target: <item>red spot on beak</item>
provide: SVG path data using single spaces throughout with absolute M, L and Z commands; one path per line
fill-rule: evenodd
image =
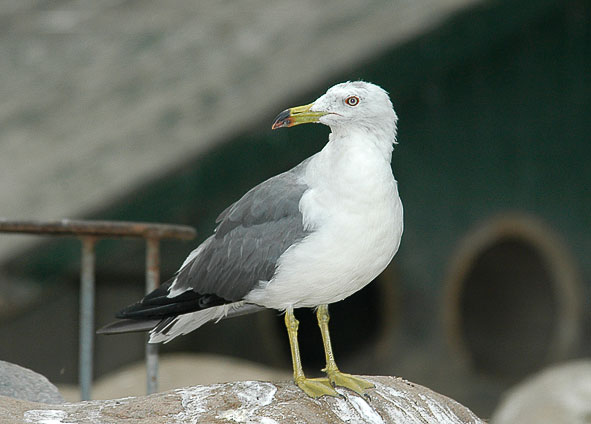
M 293 117 L 291 116 L 291 112 L 289 109 L 285 109 L 287 110 L 282 111 L 276 118 L 272 126 L 272 130 L 284 127 L 288 127 L 292 126 L 293 122 Z

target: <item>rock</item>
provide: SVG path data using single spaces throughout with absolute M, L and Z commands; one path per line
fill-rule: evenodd
M 507 393 L 492 417 L 491 424 L 546 424 L 566 424 L 591 423 L 591 360 L 580 360 L 559 365 L 548 368 L 525 380 Z
M 452 424 L 483 423 L 469 409 L 442 395 L 397 377 L 366 377 L 377 386 L 369 391 L 369 398 L 364 398 L 344 389 L 336 389 L 343 397 L 309 398 L 291 382 L 268 382 L 246 381 L 192 387 L 141 397 L 133 397 L 114 400 L 93 401 L 52 406 L 0 397 L 0 414 L 15 423 L 78 422 L 138 424 L 173 423 L 260 423 L 269 424 L 292 423 L 391 423 Z
M 44 376 L 26 368 L 4 361 L 0 361 L 0 395 L 29 401 L 45 403 L 63 403 L 64 401 L 57 388 Z

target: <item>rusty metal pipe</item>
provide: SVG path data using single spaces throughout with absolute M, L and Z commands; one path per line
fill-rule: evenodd
M 146 238 L 146 294 L 150 293 L 159 286 L 160 265 L 159 248 L 159 240 L 155 238 Z M 154 344 L 146 343 L 146 362 L 147 384 L 147 394 L 157 393 L 158 389 L 158 345 Z
M 58 236 L 76 236 L 81 238 L 82 244 L 80 300 L 80 310 L 79 377 L 82 400 L 90 400 L 92 381 L 94 334 L 95 244 L 102 238 L 141 238 L 146 240 L 146 291 L 150 292 L 159 286 L 160 271 L 159 242 L 163 239 L 180 239 L 189 240 L 196 236 L 195 229 L 187 226 L 153 223 L 114 221 L 99 221 L 63 219 L 56 221 L 10 220 L 0 217 L 0 233 L 36 234 Z M 147 379 L 147 388 L 148 394 L 156 392 L 158 385 L 158 346 L 147 344 L 146 351 Z
M 90 400 L 91 396 L 92 375 L 93 369 L 94 324 L 95 264 L 95 253 L 94 249 L 96 241 L 94 237 L 90 236 L 82 237 L 81 273 L 80 294 L 79 355 L 79 381 L 81 393 L 81 400 Z

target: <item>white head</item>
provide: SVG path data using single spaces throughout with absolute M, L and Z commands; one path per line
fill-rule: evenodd
M 339 133 L 359 130 L 383 134 L 389 138 L 391 143 L 395 143 L 397 117 L 387 92 L 377 85 L 361 81 L 355 81 L 338 84 L 332 87 L 314 102 L 308 105 L 288 109 L 279 114 L 273 125 L 273 129 L 284 127 L 289 127 L 305 123 L 321 123 L 329 126 L 334 133 Z
M 335 129 L 342 126 L 359 126 L 371 128 L 396 125 L 397 117 L 387 92 L 377 85 L 361 81 L 341 83 L 332 87 L 322 96 L 315 101 L 310 109 L 311 111 L 326 112 L 318 121 Z

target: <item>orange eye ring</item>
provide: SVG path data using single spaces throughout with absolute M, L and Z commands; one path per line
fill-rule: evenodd
M 356 106 L 358 105 L 360 101 L 359 97 L 355 96 L 350 96 L 345 99 L 345 103 L 349 106 Z

